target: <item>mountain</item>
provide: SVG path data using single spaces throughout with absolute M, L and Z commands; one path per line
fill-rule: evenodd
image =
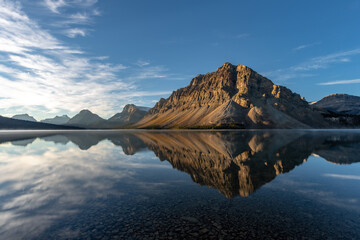
M 343 114 L 360 115 L 360 97 L 358 96 L 349 95 L 345 94 L 334 94 L 327 96 L 322 99 L 319 101 L 312 104 L 315 107 L 322 108 L 335 113 Z
M 116 114 L 112 117 L 107 120 L 102 118 L 88 110 L 83 110 L 81 111 L 71 119 L 67 121 L 66 125 L 87 128 L 117 128 L 127 126 L 136 122 L 143 118 L 146 115 L 149 108 L 145 107 L 137 106 L 133 104 L 129 104 L 124 107 L 122 112 Z
M 134 106 L 139 109 L 139 110 L 148 112 L 151 108 L 149 107 L 142 106 L 138 106 L 134 105 Z M 133 105 L 134 104 L 127 104 L 129 105 Z
M 276 85 L 270 80 L 262 76 L 246 66 L 242 65 L 235 66 L 229 63 L 225 63 L 222 67 L 218 68 L 216 72 L 195 76 L 187 87 L 174 91 L 168 99 L 161 99 L 149 112 L 144 118 L 134 125 L 134 127 L 141 128 L 310 128 L 314 127 L 316 128 L 327 127 L 328 123 L 324 119 L 320 112 L 316 111 L 298 94 L 294 93 L 286 87 Z
M 15 115 L 11 118 L 14 119 L 27 121 L 36 122 L 38 121 L 33 117 L 27 114 L 17 114 L 19 115 Z
M 70 119 L 67 115 L 62 115 L 64 116 L 57 116 L 53 118 L 50 118 L 42 120 L 40 122 L 52 124 L 63 125 L 67 123 Z
M 73 127 L 56 125 L 44 123 L 35 122 L 31 121 L 20 120 L 11 118 L 1 117 L 0 115 L 0 129 L 48 129 L 78 129 Z
M 100 117 L 96 114 L 95 114 L 90 111 L 85 109 L 86 110 L 82 110 L 76 115 L 67 122 L 66 125 L 71 126 L 81 127 L 84 128 L 102 128 L 102 127 L 106 122 L 106 120 Z
M 120 113 L 115 114 L 114 116 L 108 119 L 108 124 L 112 126 L 119 126 L 128 125 L 137 122 L 143 118 L 146 115 L 150 108 L 145 107 L 137 106 L 133 104 L 128 104 L 122 109 L 124 110 Z

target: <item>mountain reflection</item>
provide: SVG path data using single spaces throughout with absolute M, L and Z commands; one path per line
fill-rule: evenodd
M 25 134 L 7 133 L 0 133 L 0 143 L 10 142 L 14 145 L 27 147 L 37 138 L 65 145 L 71 142 L 83 150 L 88 150 L 102 141 L 107 140 L 111 142 L 116 146 L 120 146 L 125 155 L 133 155 L 140 151 L 150 149 L 162 161 L 168 161 L 173 167 L 190 175 L 193 181 L 199 184 L 215 188 L 227 197 L 232 198 L 238 195 L 245 197 L 251 194 L 265 184 L 273 180 L 276 176 L 290 171 L 305 161 L 312 154 L 320 156 L 330 162 L 338 164 L 349 164 L 360 161 L 360 133 L 345 131 L 334 132 L 288 131 L 281 131 L 153 131 L 90 131 L 78 132 L 74 131 L 64 132 L 29 132 Z

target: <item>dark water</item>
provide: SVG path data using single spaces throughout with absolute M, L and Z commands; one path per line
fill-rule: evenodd
M 33 131 L 19 132 L 0 132 L 0 239 L 7 239 L 209 239 L 360 239 L 360 131 L 285 131 L 161 131 L 98 131 L 64 132 Z

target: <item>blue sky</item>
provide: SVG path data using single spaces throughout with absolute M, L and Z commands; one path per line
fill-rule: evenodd
M 360 1 L 220 1 L 126 0 L 24 0 L 20 1 L 0 0 L 0 115 L 9 116 L 26 112 L 39 119 L 65 114 L 72 116 L 82 109 L 87 108 L 103 117 L 108 117 L 120 111 L 125 104 L 132 103 L 152 107 L 160 97 L 168 97 L 172 91 L 185 86 L 199 73 L 213 72 L 225 62 L 246 65 L 277 83 L 286 86 L 305 97 L 309 101 L 314 101 L 333 93 L 344 93 L 360 95 Z

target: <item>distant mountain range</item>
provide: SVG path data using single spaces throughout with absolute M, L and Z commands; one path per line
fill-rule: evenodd
M 70 119 L 67 115 L 62 115 L 64 116 L 57 116 L 53 118 L 49 118 L 47 119 L 41 120 L 41 122 L 46 123 L 59 125 L 63 125 L 67 123 Z
M 53 129 L 51 130 L 58 129 L 79 129 L 69 126 L 56 125 L 52 124 L 42 123 L 31 121 L 25 120 L 21 120 L 10 118 L 8 118 L 0 116 L 0 129 L 50 129 L 48 130 Z
M 33 117 L 27 114 L 21 114 L 13 116 L 11 119 L 3 117 L 3 119 L 0 123 L 0 129 L 19 129 L 22 125 L 25 130 L 32 127 L 35 129 L 55 129 L 80 128 L 99 129 L 120 128 L 124 128 L 129 126 L 137 122 L 143 118 L 147 113 L 150 108 L 141 106 L 137 106 L 133 104 L 128 104 L 123 108 L 122 112 L 116 114 L 107 120 L 102 118 L 99 116 L 86 109 L 82 110 L 77 114 L 74 117 L 70 118 L 66 115 L 61 116 L 57 116 L 53 118 L 44 119 L 39 122 Z M 31 124 L 28 122 L 37 123 L 35 124 Z M 20 122 L 16 120 L 21 120 Z
M 234 65 L 226 63 L 214 72 L 203 75 L 200 74 L 193 78 L 189 85 L 175 91 L 166 99 L 160 99 L 152 109 L 131 104 L 126 105 L 121 112 L 116 114 L 108 119 L 104 119 L 88 110 L 83 110 L 70 119 L 67 115 L 41 120 L 41 123 L 45 123 L 75 127 L 95 129 L 128 128 L 196 128 L 206 129 L 217 128 L 252 128 L 256 129 L 263 128 L 325 128 L 360 127 L 360 97 L 343 94 L 334 94 L 326 97 L 317 102 L 310 104 L 298 94 L 285 87 L 277 85 L 270 80 L 244 65 Z M 30 122 L 36 122 L 35 118 L 26 114 L 19 114 L 11 118 Z
M 344 94 L 333 94 L 328 96 L 327 96 L 322 99 L 319 101 L 312 104 L 313 106 L 337 113 L 343 114 L 360 115 L 360 97 Z
M 27 114 L 17 114 L 19 115 L 15 115 L 11 118 L 14 119 L 27 121 L 36 122 L 38 121 L 33 117 Z
M 124 107 L 122 112 L 116 114 L 107 120 L 102 118 L 88 110 L 83 110 L 81 111 L 67 122 L 66 125 L 87 128 L 123 128 L 130 125 L 135 123 L 142 119 L 147 113 L 150 108 L 139 106 L 133 104 L 129 104 Z

